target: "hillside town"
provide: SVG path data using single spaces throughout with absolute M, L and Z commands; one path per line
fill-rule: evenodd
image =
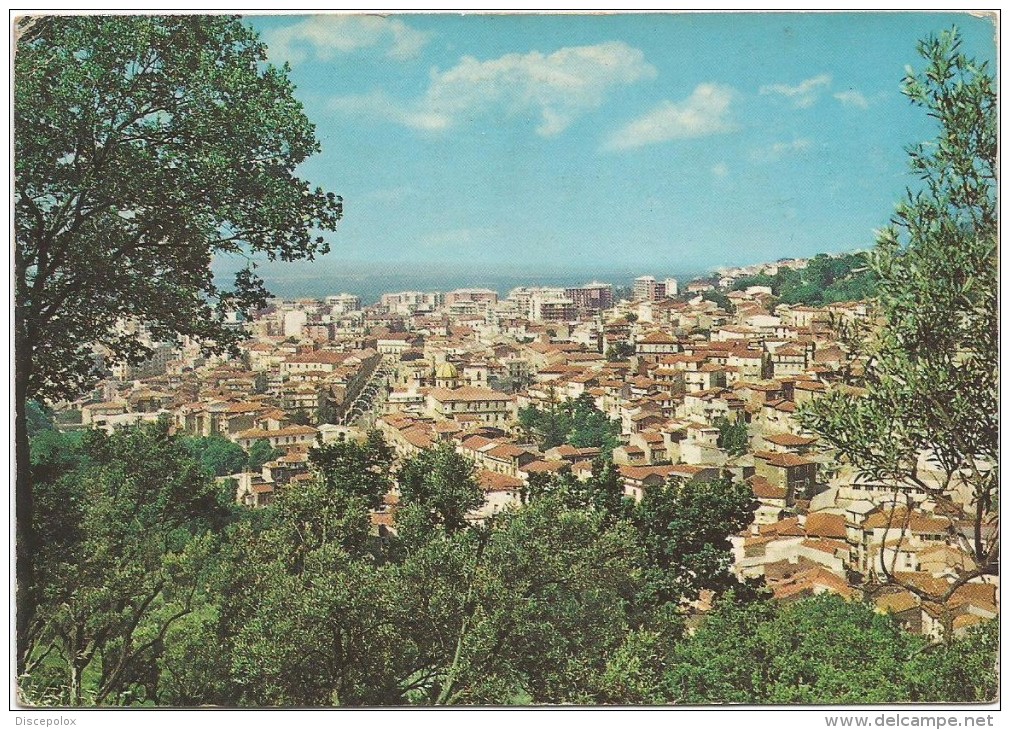
M 836 725 L 989 727 L 1000 698 L 1000 325 L 998 13 L 382 12 L 292 9 L 281 12 L 11 12 L 12 197 L 9 704 L 18 725 L 75 724 L 77 708 L 202 709 L 628 707 L 776 712 L 776 722 Z
M 586 480 L 607 461 L 617 468 L 627 498 L 639 500 L 650 490 L 671 481 L 745 480 L 753 492 L 755 507 L 751 526 L 731 538 L 735 576 L 761 585 L 782 603 L 825 592 L 872 602 L 878 612 L 894 615 L 910 632 L 939 638 L 947 621 L 956 636 L 998 614 L 998 578 L 976 578 L 956 588 L 939 604 L 934 597 L 974 566 L 966 541 L 974 539 L 970 492 L 953 487 L 950 501 L 938 502 L 923 490 L 863 478 L 802 426 L 797 414 L 805 405 L 831 392 L 860 397 L 862 361 L 852 348 L 853 334 L 871 332 L 876 324 L 871 301 L 847 301 L 818 306 L 780 304 L 767 286 L 733 287 L 743 277 L 805 267 L 806 260 L 787 260 L 761 266 L 721 270 L 709 277 L 679 284 L 675 279 L 643 276 L 630 283 L 630 298 L 615 299 L 615 286 L 598 282 L 567 288 L 520 287 L 503 296 L 489 289 L 388 293 L 366 307 L 356 295 L 343 293 L 321 299 L 275 300 L 248 321 L 233 316 L 231 326 L 247 331 L 239 356 L 207 356 L 185 339 L 179 347 L 154 341 L 140 322 L 129 326 L 153 352 L 143 364 L 115 366 L 90 394 L 61 408 L 63 421 L 106 430 L 167 418 L 176 434 L 226 438 L 246 451 L 265 441 L 273 455 L 260 469 L 229 474 L 237 503 L 253 510 L 270 503 L 278 492 L 312 479 L 309 451 L 317 445 L 359 439 L 376 430 L 401 460 L 445 444 L 472 461 L 487 501 L 468 517 L 477 523 L 523 502 L 531 479 L 564 474 Z M 519 420 L 522 412 L 548 412 L 571 400 L 590 405 L 612 422 L 616 444 L 541 446 Z M 395 532 L 398 497 L 395 488 L 371 517 L 374 532 Z M 925 484 L 940 483 L 941 471 L 924 452 L 919 469 Z M 900 579 L 900 584 L 867 591 L 884 572 Z M 706 611 L 705 595 L 691 610 Z

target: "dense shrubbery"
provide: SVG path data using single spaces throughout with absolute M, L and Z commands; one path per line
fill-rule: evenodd
M 312 452 L 320 478 L 279 494 L 272 506 L 254 511 L 232 507 L 187 444 L 160 425 L 108 435 L 43 431 L 32 441 L 42 545 L 33 564 L 43 590 L 20 696 L 29 704 L 292 706 L 404 704 L 815 702 L 978 700 L 994 693 L 995 624 L 984 626 L 966 639 L 921 652 L 926 643 L 861 605 L 824 597 L 780 609 L 731 577 L 727 537 L 749 522 L 753 502 L 747 487 L 723 482 L 669 485 L 636 504 L 623 499 L 614 466 L 601 463 L 588 483 L 564 475 L 535 480 L 522 506 L 477 524 L 463 516 L 483 499 L 468 461 L 446 447 L 407 461 L 397 475 L 402 487 L 396 535 L 376 536 L 368 515 L 393 479 L 388 449 L 376 433 L 364 444 L 335 444 Z M 691 637 L 684 634 L 682 606 L 704 588 L 721 596 L 718 608 Z
M 695 704 L 722 703 L 771 704 L 875 704 L 909 702 L 965 702 L 991 700 L 996 696 L 995 658 L 998 621 L 992 621 L 973 629 L 965 639 L 931 648 L 926 639 L 906 632 L 889 617 L 877 614 L 866 604 L 847 602 L 836 596 L 824 595 L 785 605 L 762 602 L 746 604 L 724 601 L 691 637 L 675 645 L 669 653 L 669 670 L 656 679 L 668 701 Z M 959 667 L 972 667 L 977 671 L 959 671 Z

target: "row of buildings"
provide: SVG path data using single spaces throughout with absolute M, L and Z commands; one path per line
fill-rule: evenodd
M 628 498 L 637 499 L 673 480 L 688 482 L 730 478 L 748 483 L 756 504 L 749 528 L 732 538 L 735 573 L 742 579 L 762 579 L 778 600 L 826 592 L 867 600 L 922 633 L 960 632 L 998 613 L 997 578 L 974 578 L 939 602 L 928 599 L 972 570 L 972 498 L 953 480 L 947 501 L 909 485 L 869 481 L 836 462 L 833 451 L 804 429 L 798 416 L 804 405 L 833 392 L 858 399 L 863 364 L 840 337 L 840 324 L 873 327 L 873 311 L 868 302 L 845 302 L 822 307 L 780 305 L 763 286 L 727 293 L 728 309 L 700 296 L 670 297 L 675 281 L 636 280 L 633 299 L 615 302 L 611 286 L 595 283 L 576 289 L 517 288 L 502 300 L 490 290 L 465 289 L 443 295 L 408 292 L 384 295 L 376 306 L 363 307 L 348 294 L 321 300 L 278 301 L 243 325 L 251 332 L 240 359 L 204 359 L 196 350 L 178 349 L 162 373 L 138 378 L 109 378 L 80 408 L 85 425 L 107 428 L 166 415 L 180 433 L 226 437 L 248 450 L 261 440 L 284 452 L 256 473 L 235 474 L 238 501 L 252 508 L 268 504 L 278 492 L 310 478 L 307 451 L 315 443 L 363 436 L 362 419 L 379 430 L 401 460 L 444 443 L 473 461 L 487 501 L 470 516 L 476 521 L 520 503 L 532 475 L 568 472 L 587 479 L 604 459 L 615 463 Z M 585 398 L 620 427 L 619 444 L 608 452 L 566 444 L 542 451 L 517 422 L 520 408 L 551 408 L 569 398 Z M 372 517 L 376 529 L 396 530 L 396 491 Z M 939 466 L 924 453 L 920 478 L 940 484 L 945 477 Z M 729 448 L 723 434 L 732 426 L 744 441 Z M 719 285 L 700 280 L 695 287 Z

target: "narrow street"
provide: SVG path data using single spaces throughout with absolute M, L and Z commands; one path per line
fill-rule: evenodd
M 367 430 L 374 427 L 376 418 L 387 398 L 387 386 L 392 372 L 389 365 L 383 360 L 373 372 L 367 383 L 340 419 L 339 425 L 353 425 Z

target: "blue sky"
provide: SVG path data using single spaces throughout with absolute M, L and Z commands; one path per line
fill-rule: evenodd
M 922 67 L 915 50 L 917 39 L 957 24 L 970 54 L 995 61 L 993 24 L 964 14 L 786 14 L 485 15 L 295 16 L 248 18 L 269 45 L 271 61 L 290 62 L 298 96 L 316 127 L 323 152 L 304 164 L 300 174 L 345 198 L 345 220 L 330 238 L 333 252 L 318 263 L 286 265 L 289 275 L 380 262 L 394 266 L 550 267 L 554 270 L 639 268 L 644 272 L 676 272 L 869 247 L 906 187 L 916 182 L 907 173 L 904 145 L 934 136 L 928 118 L 899 93 L 905 66 Z

